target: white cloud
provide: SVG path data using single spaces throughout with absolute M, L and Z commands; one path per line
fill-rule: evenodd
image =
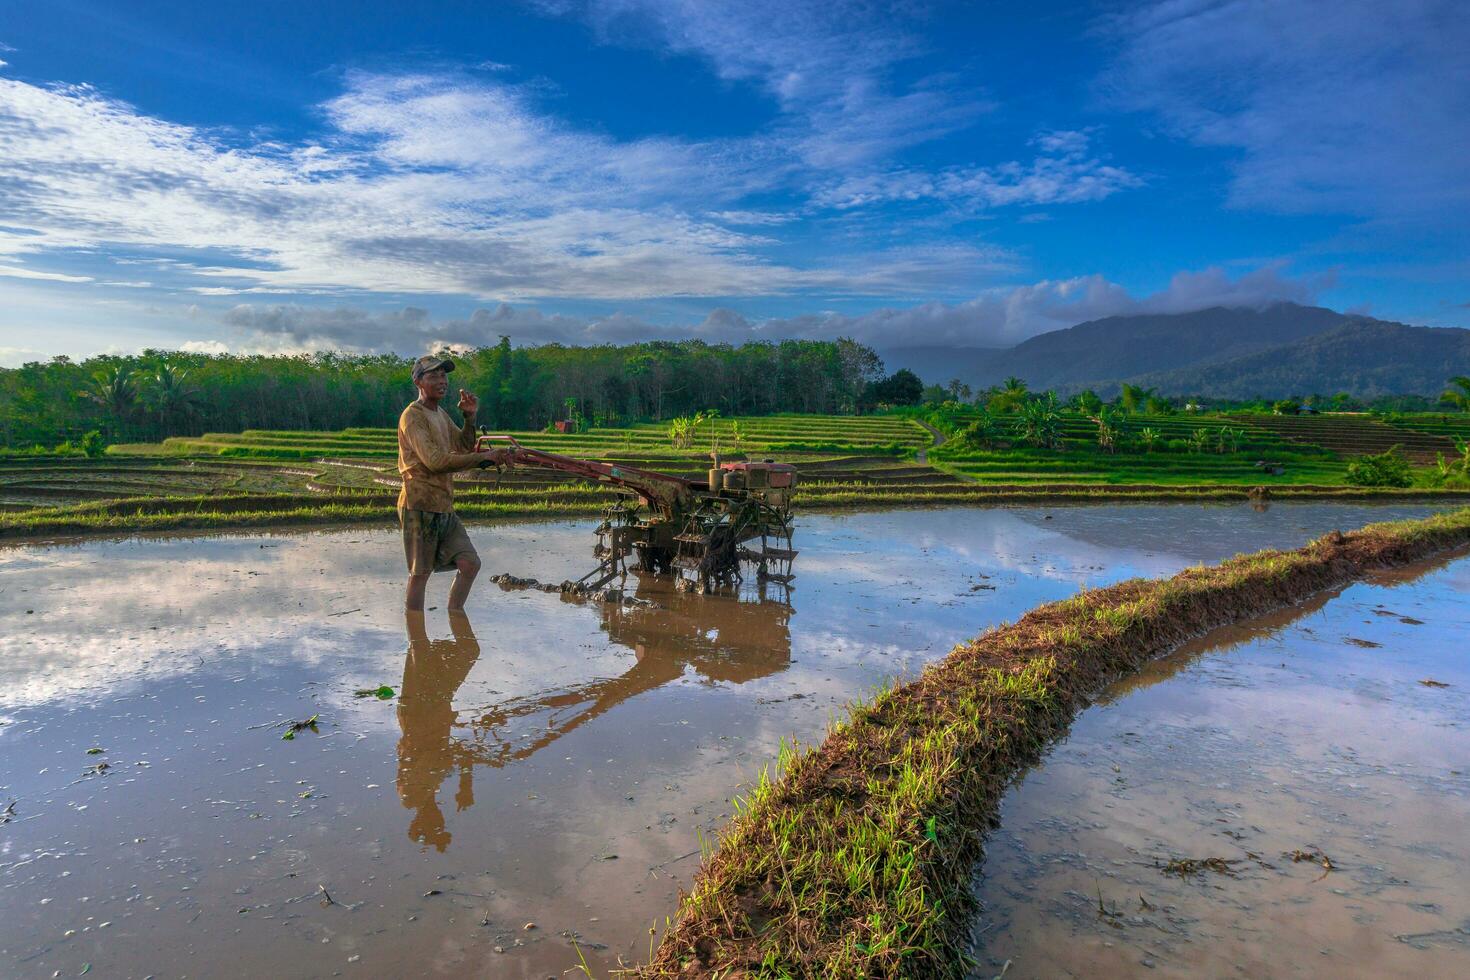
M 828 313 L 753 321 L 729 308 L 714 308 L 702 321 L 658 324 L 619 313 L 587 318 L 542 313 L 536 309 L 503 304 L 493 309 L 479 309 L 467 318 L 435 320 L 425 310 L 412 308 L 377 313 L 351 308 L 313 308 L 296 305 L 236 306 L 222 320 L 235 334 L 233 349 L 255 352 L 291 352 L 324 349 L 416 353 L 451 346 L 485 346 L 509 335 L 516 344 L 558 343 L 580 345 L 694 338 L 716 343 L 850 337 L 880 349 L 914 346 L 1009 346 L 1048 331 L 1107 316 L 1137 313 L 1176 313 L 1216 306 L 1257 308 L 1281 301 L 1308 302 L 1331 281 L 1289 279 L 1273 264 L 1232 279 L 1219 267 L 1176 274 L 1165 289 L 1140 297 L 1098 275 L 993 289 L 960 304 L 933 302 L 907 308 L 884 308 L 856 316 Z
M 45 272 L 19 267 L 0 265 L 0 277 L 5 277 L 58 282 L 81 283 L 93 281 L 91 277 Z
M 572 132 L 530 110 L 516 90 L 454 77 L 357 75 L 348 79 L 348 90 L 324 108 L 341 135 L 333 147 L 228 146 L 190 128 L 147 117 L 84 86 L 44 88 L 0 78 L 0 179 L 9 189 L 0 206 L 0 256 L 119 245 L 208 251 L 208 263 L 173 265 L 174 272 L 214 290 L 353 290 L 466 294 L 486 297 L 744 295 L 801 288 L 804 272 L 765 261 L 753 249 L 761 240 L 685 212 L 665 188 L 696 187 L 700 204 L 736 199 L 750 183 L 771 178 L 750 152 L 728 167 L 720 147 L 664 141 L 619 142 Z
M 1119 106 L 1157 114 L 1171 130 L 1199 144 L 1239 150 L 1229 195 L 1232 204 L 1289 212 L 1336 212 L 1382 217 L 1462 215 L 1470 200 L 1470 173 L 1465 166 L 1466 133 L 1470 133 L 1470 18 L 1457 0 L 1180 0 L 1149 3 L 1115 19 L 1109 27 L 1122 46 L 1117 63 L 1103 80 L 1110 99 Z
M 819 258 L 806 268 L 775 261 L 770 230 L 799 216 L 797 212 L 738 207 L 756 192 L 790 191 L 803 166 L 789 141 L 761 135 L 731 141 L 619 140 L 574 129 L 536 110 L 520 88 L 456 75 L 350 73 L 343 93 L 321 107 L 333 133 L 304 145 L 231 145 L 199 130 L 147 116 L 86 86 L 42 87 L 0 77 L 0 256 L 5 274 L 72 282 L 86 279 L 27 270 L 18 260 L 55 252 L 115 256 L 118 263 L 149 263 L 161 270 L 149 282 L 206 295 L 366 292 L 467 295 L 484 299 L 524 301 L 547 297 L 628 300 L 681 296 L 756 296 L 818 290 L 860 296 L 945 291 L 1007 265 L 997 248 L 938 246 Z M 1126 176 L 1068 148 L 1043 141 L 1042 152 L 1063 152 L 1035 162 L 939 175 L 936 194 L 1000 203 L 1087 200 L 1127 184 Z M 811 206 L 899 197 L 898 176 Z
M 912 201 L 935 199 L 977 209 L 1016 205 L 1050 205 L 1101 200 L 1120 191 L 1141 186 L 1142 180 L 1124 169 L 1108 165 L 1089 153 L 1089 135 L 1076 130 L 1043 133 L 1033 141 L 1042 153 L 1028 164 L 1014 161 L 992 167 L 965 167 L 931 171 L 908 169 L 850 177 L 818 193 L 817 200 L 835 208 L 850 208 L 888 201 Z
M 46 353 L 32 348 L 11 346 L 0 346 L 0 367 L 18 367 L 27 362 L 42 360 L 46 359 Z
M 179 350 L 191 353 L 218 355 L 230 353 L 230 347 L 219 340 L 190 340 L 179 345 Z

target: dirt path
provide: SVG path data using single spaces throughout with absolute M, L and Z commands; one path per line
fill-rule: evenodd
M 934 440 L 933 445 L 919 451 L 916 456 L 917 463 L 927 464 L 927 453 L 929 448 L 936 448 L 942 445 L 946 442 L 948 437 L 936 427 L 922 420 L 915 419 L 915 421 L 932 435 Z

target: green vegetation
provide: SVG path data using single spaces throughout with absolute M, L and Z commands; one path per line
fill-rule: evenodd
M 1348 463 L 1345 479 L 1350 485 L 1370 487 L 1410 487 L 1414 481 L 1410 465 L 1397 445 L 1382 453 L 1363 457 Z
M 1337 454 L 1313 445 L 1293 443 L 1275 432 L 1254 426 L 1234 416 L 1130 413 L 1104 405 L 1089 413 L 1059 409 L 1051 398 L 1034 398 L 1021 403 L 1012 415 L 999 415 L 989 410 L 954 407 L 929 416 L 932 425 L 956 433 L 950 442 L 931 451 L 928 459 L 947 472 L 982 483 L 1072 485 L 1119 485 L 1334 486 L 1343 484 L 1347 465 Z
M 982 854 L 981 840 L 1009 783 L 1102 687 L 1195 634 L 1293 603 L 1377 568 L 1404 564 L 1470 542 L 1469 508 L 1427 519 L 1371 526 L 1350 534 L 1333 533 L 1295 552 L 1265 551 L 1158 580 L 1133 580 L 1043 606 L 956 649 L 918 678 L 858 705 L 811 751 L 784 745 L 777 762 L 778 777 L 764 770 L 700 871 L 651 962 L 637 972 L 644 977 L 734 976 L 791 977 L 960 977 L 967 974 L 964 950 L 974 908 L 969 883 Z
M 138 356 L 99 356 L 77 363 L 64 356 L 0 371 L 0 450 L 47 446 L 99 429 L 109 442 L 156 441 L 170 436 L 253 429 L 320 430 L 393 426 L 404 404 L 413 397 L 408 358 L 387 355 L 233 356 L 147 350 Z M 480 422 L 499 429 L 536 430 L 562 419 L 590 427 L 616 426 L 635 421 L 660 421 L 713 408 L 727 415 L 858 412 L 881 402 L 882 364 L 872 350 L 848 340 L 751 343 L 736 347 L 692 341 L 593 347 L 540 346 L 516 349 L 505 339 L 498 345 L 454 355 L 458 368 L 451 381 L 480 395 Z
M 1051 396 L 1025 396 L 1010 415 L 954 404 L 915 413 L 860 416 L 778 415 L 734 418 L 707 410 L 664 423 L 652 422 L 618 428 L 584 426 L 580 431 L 515 433 L 527 445 L 573 456 L 603 458 L 701 480 L 713 449 L 728 457 L 779 458 L 800 468 L 799 509 L 1119 500 L 1236 500 L 1306 496 L 1344 500 L 1386 495 L 1455 496 L 1470 490 L 1465 455 L 1451 438 L 1363 418 L 1132 414 L 1104 405 L 1091 416 L 1059 406 Z M 43 455 L 23 453 L 0 459 L 0 538 L 181 529 L 211 530 L 291 525 L 393 522 L 397 487 L 395 430 L 365 427 L 328 432 L 264 430 L 170 438 L 161 443 L 113 445 L 100 459 L 100 434 Z M 519 470 L 500 475 L 477 471 L 461 476 L 457 505 L 468 519 L 497 519 L 594 514 L 611 498 L 608 489 L 543 471 Z M 1350 459 L 1307 442 L 1317 431 L 1300 426 L 1319 426 L 1328 437 L 1355 446 L 1413 444 L 1409 482 L 1372 479 L 1355 486 L 1348 481 Z M 953 435 L 941 447 L 919 420 Z M 1445 450 L 1426 460 L 1418 439 Z

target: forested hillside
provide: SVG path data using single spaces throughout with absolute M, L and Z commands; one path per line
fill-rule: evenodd
M 1137 383 L 1169 395 L 1204 393 L 1216 398 L 1241 399 L 1256 397 L 1262 392 L 1306 393 L 1311 392 L 1347 392 L 1361 400 L 1402 393 L 1432 394 L 1443 389 L 1447 377 L 1470 373 L 1470 329 L 1418 327 L 1365 318 L 1354 318 L 1337 327 L 1269 350 L 1182 369 L 1138 376 Z

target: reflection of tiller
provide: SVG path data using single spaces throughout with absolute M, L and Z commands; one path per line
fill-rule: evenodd
M 461 787 L 468 785 L 463 767 L 482 764 L 498 769 L 527 758 L 623 702 L 665 684 L 691 676 L 706 684 L 739 684 L 776 674 L 789 668 L 791 644 L 789 620 L 794 610 L 782 601 L 736 601 L 726 595 L 706 600 L 687 595 L 670 597 L 670 605 L 652 604 L 629 607 L 612 604 L 601 606 L 602 626 L 611 642 L 633 650 L 635 663 L 621 675 L 509 698 L 468 713 L 472 739 L 456 740 L 454 750 L 462 768 Z
M 628 491 L 620 500 L 605 509 L 593 555 L 601 560 L 596 569 L 568 587 L 571 591 L 588 592 L 601 589 L 615 578 L 626 576 L 625 558 L 636 552 L 636 566 L 646 572 L 678 574 L 678 587 L 701 592 L 739 581 L 741 561 L 754 565 L 758 580 L 789 584 L 794 577 L 790 501 L 796 482 L 795 466 L 771 462 L 724 462 L 714 453 L 706 481 L 695 481 L 606 461 L 584 460 L 524 447 L 513 436 L 481 434 L 479 449 L 506 448 L 505 464 L 533 466 L 585 477 Z M 652 513 L 640 518 L 639 508 L 646 505 Z M 759 550 L 746 546 L 759 538 Z

